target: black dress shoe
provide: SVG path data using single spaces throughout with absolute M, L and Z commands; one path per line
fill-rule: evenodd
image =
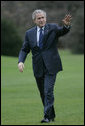
M 42 123 L 48 123 L 52 121 L 54 121 L 54 117 L 53 119 L 44 118 L 41 122 Z
M 43 118 L 45 119 L 41 120 L 41 123 L 47 123 L 51 121 L 47 118 Z

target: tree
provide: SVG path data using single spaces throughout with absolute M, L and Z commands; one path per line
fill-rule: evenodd
M 14 56 L 18 56 L 19 52 L 21 47 L 22 41 L 19 35 L 18 34 L 17 30 L 14 24 L 10 21 L 6 19 L 2 19 L 1 22 L 1 54 L 3 55 Z
M 78 9 L 76 15 L 74 23 L 73 23 L 71 35 L 70 34 L 71 37 L 69 41 L 70 45 L 69 43 L 69 47 L 71 48 L 72 53 L 80 53 L 80 54 L 84 53 L 84 12 L 83 8 L 79 8 L 81 9 Z

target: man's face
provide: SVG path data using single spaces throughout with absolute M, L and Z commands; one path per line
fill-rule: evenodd
M 46 22 L 46 18 L 44 14 L 42 13 L 38 13 L 37 15 L 36 13 L 36 17 L 34 21 L 34 22 L 37 26 L 41 27 L 45 26 Z

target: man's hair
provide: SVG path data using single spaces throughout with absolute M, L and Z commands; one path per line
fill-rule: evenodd
M 36 14 L 41 13 L 43 13 L 46 18 L 46 12 L 44 10 L 38 9 L 36 10 L 32 13 L 32 19 L 35 20 L 36 16 Z

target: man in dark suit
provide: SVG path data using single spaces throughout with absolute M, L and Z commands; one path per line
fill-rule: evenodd
M 62 20 L 63 22 L 63 26 L 61 27 L 54 23 L 51 23 L 47 24 L 46 21 L 46 12 L 42 10 L 35 10 L 32 15 L 32 18 L 36 26 L 26 31 L 25 38 L 24 42 L 19 54 L 19 62 L 18 67 L 21 73 L 22 72 L 23 72 L 24 65 L 24 61 L 25 61 L 27 55 L 30 51 L 31 49 L 32 55 L 32 59 L 34 75 L 36 80 L 37 84 L 40 94 L 44 108 L 44 117 L 41 123 L 46 122 L 54 121 L 55 116 L 54 103 L 54 93 L 53 95 L 55 80 L 56 80 L 56 76 L 59 71 L 62 71 L 62 65 L 61 61 L 57 48 L 58 39 L 59 37 L 64 35 L 69 32 L 70 28 L 71 15 L 66 15 L 64 19 Z

